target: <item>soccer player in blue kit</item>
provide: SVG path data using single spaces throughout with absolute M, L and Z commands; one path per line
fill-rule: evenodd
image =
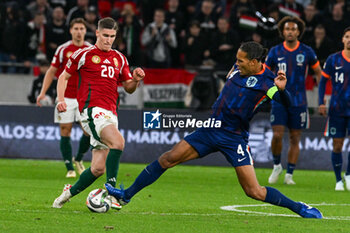
M 331 156 L 332 163 L 336 179 L 335 191 L 344 191 L 344 186 L 341 175 L 343 161 L 342 160 L 342 149 L 347 130 L 349 133 L 350 127 L 350 48 L 350 26 L 344 30 L 342 41 L 344 45 L 344 49 L 331 55 L 327 58 L 319 85 L 319 110 L 320 114 L 326 116 L 327 112 L 324 100 L 325 89 L 327 81 L 331 79 L 332 85 L 332 92 L 328 114 L 328 121 L 326 126 L 325 135 L 331 137 L 333 140 L 333 150 Z M 344 178 L 347 190 L 350 190 L 350 154 L 349 152 L 347 168 Z
M 287 105 L 290 103 L 290 97 L 285 87 L 287 81 L 284 72 L 280 71 L 277 77 L 268 69 L 262 63 L 267 52 L 261 45 L 255 42 L 246 42 L 241 45 L 236 55 L 237 59 L 235 66 L 231 70 L 228 75 L 228 79 L 220 95 L 212 107 L 213 112 L 211 116 L 222 123 L 220 128 L 199 128 L 191 134 L 187 136 L 173 147 L 170 151 L 166 152 L 142 171 L 131 186 L 126 189 L 117 189 L 108 184 L 105 184 L 107 191 L 119 201 L 123 205 L 127 204 L 134 195 L 142 189 L 156 181 L 167 169 L 187 161 L 203 157 L 213 152 L 219 151 L 222 152 L 230 164 L 235 168 L 238 179 L 247 196 L 257 200 L 288 208 L 294 212 L 305 218 L 322 218 L 321 212 L 317 209 L 309 206 L 301 202 L 294 202 L 272 187 L 263 187 L 259 185 L 254 171 L 253 162 L 248 144 L 249 128 L 249 122 L 255 114 L 262 103 L 272 99 Z
M 271 143 L 271 148 L 273 156 L 274 165 L 273 170 L 268 180 L 270 184 L 276 183 L 283 170 L 281 163 L 282 144 L 285 127 L 289 128 L 289 143 L 287 171 L 285 175 L 284 183 L 290 185 L 295 183 L 293 179 L 293 174 L 299 155 L 299 145 L 302 129 L 308 128 L 308 115 L 305 82 L 309 66 L 313 69 L 318 81 L 321 79 L 321 69 L 315 52 L 308 46 L 302 43 L 298 40 L 302 35 L 304 31 L 305 25 L 301 19 L 296 17 L 286 16 L 278 23 L 278 27 L 281 37 L 284 38 L 284 42 L 270 49 L 265 65 L 273 70 L 286 72 L 287 81 L 286 88 L 292 96 L 292 101 L 291 106 L 286 107 L 275 101 L 272 101 L 272 106 L 270 119 L 273 132 L 273 137 Z

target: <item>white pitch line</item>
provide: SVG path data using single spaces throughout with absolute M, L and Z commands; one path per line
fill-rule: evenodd
M 224 206 L 220 207 L 220 209 L 228 211 L 238 212 L 239 213 L 244 213 L 257 216 L 262 216 L 260 215 L 269 216 L 273 216 L 292 217 L 300 217 L 299 215 L 291 214 L 284 214 L 270 213 L 255 211 L 245 210 L 239 209 L 237 208 L 252 207 L 270 207 L 274 205 L 268 204 L 247 204 L 245 205 L 240 205 Z M 323 217 L 323 219 L 332 220 L 343 220 L 350 221 L 350 216 L 332 216 L 330 217 Z M 344 204 L 324 203 L 320 203 L 318 204 L 309 204 L 312 206 L 350 206 L 350 204 Z

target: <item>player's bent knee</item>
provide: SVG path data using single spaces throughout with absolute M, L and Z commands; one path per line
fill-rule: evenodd
M 165 152 L 159 159 L 159 162 L 162 167 L 165 168 L 170 168 L 176 166 L 179 162 L 176 158 L 174 153 L 171 151 L 167 151 L 169 152 Z
M 244 190 L 247 196 L 256 200 L 263 200 L 265 199 L 265 195 L 261 187 L 257 187 L 253 188 L 249 188 L 245 189 Z
M 92 173 L 95 177 L 99 177 L 103 175 L 105 172 L 105 167 L 91 167 L 91 171 Z

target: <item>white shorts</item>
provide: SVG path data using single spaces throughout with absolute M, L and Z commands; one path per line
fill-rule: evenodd
M 54 118 L 54 122 L 57 123 L 71 123 L 80 121 L 80 115 L 78 103 L 77 99 L 73 98 L 64 98 L 67 105 L 67 111 L 63 112 L 59 112 L 56 107 L 55 109 Z
M 81 123 L 83 128 L 90 136 L 90 144 L 96 149 L 108 149 L 108 146 L 102 143 L 100 138 L 102 129 L 111 124 L 113 124 L 118 130 L 118 117 L 111 111 L 98 107 L 91 107 L 93 108 L 88 108 L 83 110 L 81 114 Z

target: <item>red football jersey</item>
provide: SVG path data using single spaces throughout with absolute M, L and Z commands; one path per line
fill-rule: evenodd
M 79 106 L 80 113 L 84 108 L 95 107 L 100 107 L 113 112 L 116 113 L 119 101 L 119 95 L 117 90 L 119 82 L 122 82 L 132 78 L 128 62 L 125 56 L 117 50 L 111 50 L 107 52 L 101 50 L 95 46 L 91 46 L 77 51 L 70 57 L 65 69 L 70 75 L 78 71 L 79 75 L 78 89 L 78 93 L 77 97 Z
M 74 52 L 82 48 L 88 47 L 92 45 L 88 42 L 84 42 L 84 45 L 80 47 L 74 45 L 72 41 L 71 40 L 61 45 L 56 49 L 55 54 L 52 60 L 51 64 L 52 66 L 57 68 L 56 77 L 58 78 L 61 73 L 62 73 L 69 58 Z M 65 93 L 65 97 L 70 98 L 77 98 L 78 75 L 79 74 L 75 73 L 74 73 L 70 79 L 69 79 Z

